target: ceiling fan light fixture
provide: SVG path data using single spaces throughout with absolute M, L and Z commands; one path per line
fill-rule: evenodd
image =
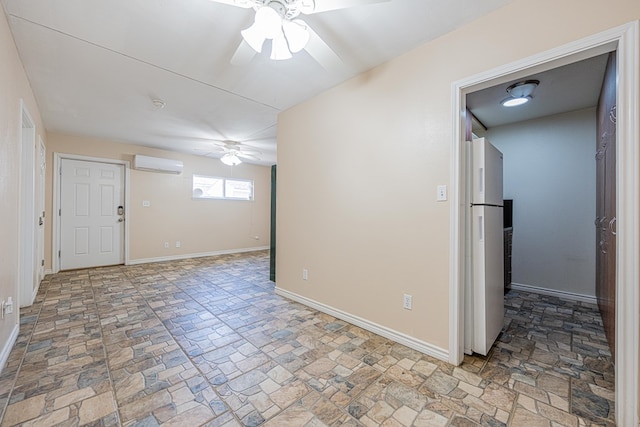
M 240 32 L 245 42 L 254 50 L 261 54 L 263 45 L 266 39 L 261 31 L 255 24 L 250 27 Z
M 273 39 L 278 37 L 282 32 L 282 26 L 283 20 L 281 15 L 274 8 L 267 6 L 263 6 L 256 11 L 254 22 L 250 28 L 241 31 L 243 38 L 256 52 L 261 53 L 263 44 L 266 39 Z
M 221 157 L 221 162 L 229 166 L 235 166 L 241 164 L 242 162 L 238 156 L 237 156 L 233 153 L 228 153 Z
M 278 37 L 274 38 L 272 41 L 272 49 L 270 59 L 275 60 L 284 60 L 292 58 L 291 52 L 290 51 L 286 40 L 284 34 L 280 33 L 282 34 Z
M 291 21 L 283 20 L 283 30 L 290 50 L 293 54 L 299 52 L 306 47 L 310 39 L 310 34 L 304 21 L 298 19 Z
M 256 11 L 255 19 L 255 23 L 262 32 L 265 38 L 271 39 L 277 36 L 281 30 L 282 24 L 282 17 L 276 10 L 271 7 L 265 6 L 267 7 L 262 7 Z

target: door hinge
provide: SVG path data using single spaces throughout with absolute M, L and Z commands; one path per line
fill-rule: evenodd
M 58 254 L 59 259 L 61 256 L 61 252 L 59 249 Z
M 59 173 L 62 177 L 62 166 L 60 166 L 59 169 Z
M 61 216 L 61 209 L 59 209 L 59 216 Z
M 43 268 L 45 263 L 44 259 L 42 260 L 41 261 L 41 266 L 43 266 Z

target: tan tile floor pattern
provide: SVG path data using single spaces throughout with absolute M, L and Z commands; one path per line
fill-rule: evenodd
M 596 306 L 512 291 L 506 297 L 505 329 L 488 357 L 468 356 L 461 367 L 456 367 L 274 294 L 274 285 L 268 279 L 268 253 L 258 252 L 133 266 L 121 266 L 65 272 L 45 277 L 33 306 L 21 310 L 21 325 L 18 340 L 0 377 L 1 426 L 45 426 L 297 426 L 565 426 L 614 425 L 613 369 Z

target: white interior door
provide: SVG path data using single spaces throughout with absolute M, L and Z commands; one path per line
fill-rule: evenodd
M 45 190 L 46 154 L 46 148 L 41 138 L 39 139 L 38 154 L 38 189 L 37 214 L 39 217 L 38 221 L 37 242 L 37 259 L 38 276 L 37 283 L 39 284 L 45 276 L 45 269 L 44 265 L 45 261 L 44 255 L 45 237 Z
M 80 160 L 61 159 L 60 215 L 60 268 L 64 270 L 99 266 L 124 264 L 124 165 Z

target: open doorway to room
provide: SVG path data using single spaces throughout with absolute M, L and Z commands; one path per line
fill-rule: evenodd
M 496 232 L 496 239 L 504 240 L 504 248 L 496 251 L 505 265 L 498 268 L 504 293 L 504 312 L 498 299 L 487 311 L 496 314 L 496 334 L 502 330 L 486 360 L 491 366 L 520 373 L 514 380 L 513 388 L 525 396 L 591 421 L 614 421 L 614 392 L 613 341 L 611 325 L 615 320 L 614 312 L 598 309 L 598 304 L 609 308 L 609 299 L 595 299 L 604 283 L 596 285 L 597 255 L 610 252 L 598 240 L 616 236 L 608 231 L 606 235 L 595 228 L 597 190 L 602 188 L 594 157 L 601 151 L 595 144 L 605 118 L 609 124 L 609 111 L 615 104 L 615 67 L 615 52 L 610 52 L 468 94 L 466 102 L 470 118 L 474 116 L 473 135 L 491 142 L 503 156 L 503 192 L 499 197 L 512 202 L 503 206 L 505 221 Z M 533 92 L 528 103 L 506 108 L 501 101 L 513 99 L 505 89 L 528 81 Z M 615 170 L 615 126 L 610 132 L 614 141 L 605 147 Z M 479 300 L 473 292 L 478 288 L 474 274 L 470 300 L 476 302 L 467 312 L 477 309 Z M 606 95 L 613 95 L 612 107 L 597 108 L 611 97 Z M 466 328 L 465 341 L 471 338 L 472 326 Z M 465 353 L 478 350 L 465 343 Z M 538 386 L 534 396 L 528 385 Z M 476 262 L 477 256 L 472 249 L 470 259 Z M 474 139 L 472 145 L 480 144 L 482 140 Z M 475 169 L 468 173 L 475 180 Z M 615 273 L 609 282 L 615 284 Z M 522 410 L 522 416 L 533 416 Z M 607 349 L 607 337 L 612 345 Z M 615 180 L 615 172 L 609 178 Z
M 469 328 L 465 303 L 474 297 L 466 286 L 469 276 L 465 263 L 470 234 L 466 226 L 466 154 L 463 148 L 465 139 L 465 114 L 469 97 L 475 92 L 527 78 L 536 74 L 588 60 L 598 61 L 597 58 L 616 50 L 618 57 L 618 99 L 617 118 L 618 164 L 616 174 L 617 185 L 614 195 L 617 201 L 618 221 L 611 229 L 617 233 L 616 303 L 615 354 L 615 420 L 622 425 L 637 425 L 638 380 L 638 349 L 637 295 L 638 277 L 637 258 L 637 196 L 633 190 L 639 167 L 635 144 L 638 134 L 637 124 L 632 118 L 637 116 L 637 43 L 637 23 L 622 27 L 557 49 L 459 82 L 454 85 L 456 116 L 456 135 L 453 148 L 452 195 L 452 246 L 451 315 L 451 362 L 460 363 L 463 357 L 465 337 Z M 527 306 L 535 306 L 534 302 L 521 299 L 511 301 L 515 314 Z M 589 248 L 595 252 L 596 241 L 592 216 Z M 597 392 L 612 399 L 614 393 L 587 386 L 587 392 Z M 543 297 L 541 305 L 532 310 L 554 310 Z M 574 295 L 586 294 L 586 301 L 591 296 L 582 289 L 564 291 Z M 559 356 L 559 363 L 553 367 L 555 373 L 568 362 Z M 545 363 L 553 365 L 551 360 L 533 360 L 531 368 Z M 577 309 L 578 319 L 573 320 L 585 321 L 583 310 Z M 539 133 L 549 129 L 549 124 L 539 124 Z M 518 200 L 514 195 L 514 216 L 517 212 Z M 594 134 L 592 149 L 592 160 L 596 151 Z M 527 377 L 525 370 L 520 372 L 524 381 Z M 565 404 L 558 401 L 555 406 L 559 408 Z M 578 258 L 589 258 L 588 252 Z M 531 355 L 538 347 L 534 345 L 531 349 Z M 571 397 L 567 394 L 566 403 L 571 402 Z M 627 117 L 621 119 L 622 110 Z M 552 401 L 543 404 L 554 406 Z M 590 196 L 595 199 L 593 188 Z M 621 233 L 623 227 L 628 234 Z M 586 350 L 581 347 L 579 353 Z

